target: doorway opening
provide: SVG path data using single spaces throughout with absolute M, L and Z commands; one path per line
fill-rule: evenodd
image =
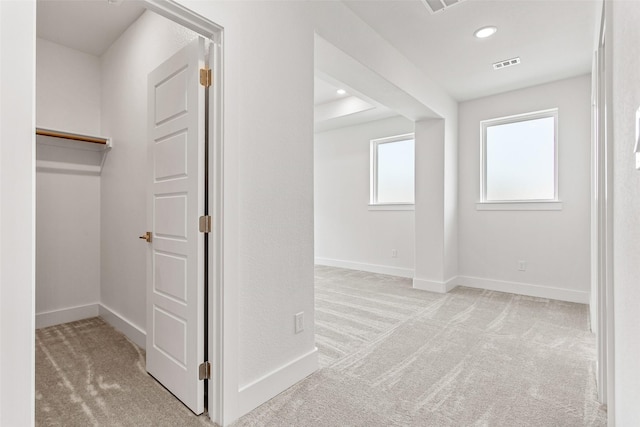
M 209 162 L 209 174 L 202 176 L 202 185 L 209 183 L 208 212 L 222 213 L 222 73 L 222 28 L 181 6 L 163 2 L 43 2 L 37 2 L 38 30 L 37 51 L 36 127 L 85 136 L 107 136 L 109 143 L 101 146 L 58 138 L 37 138 L 36 211 L 36 327 L 40 328 L 99 316 L 141 348 L 145 347 L 147 324 L 146 268 L 147 247 L 138 237 L 150 228 L 147 220 L 146 171 L 154 166 L 147 158 L 147 73 L 198 36 L 207 40 L 213 82 L 209 90 L 209 114 L 203 117 L 209 125 L 209 150 L 200 160 Z M 222 215 L 216 215 L 213 226 L 216 232 L 207 242 L 208 253 L 202 263 L 208 265 L 209 279 L 200 286 L 210 292 L 198 297 L 208 308 L 201 324 L 208 342 L 202 350 L 215 368 L 210 380 L 201 383 L 208 393 L 208 414 L 214 421 L 220 417 L 222 372 L 220 327 L 222 280 Z

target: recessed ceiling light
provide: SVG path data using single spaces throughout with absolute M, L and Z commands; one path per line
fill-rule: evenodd
M 346 94 L 346 90 L 342 89 L 338 89 L 337 92 L 337 94 L 342 95 Z
M 474 36 L 481 39 L 490 37 L 491 36 L 497 32 L 497 27 L 493 26 L 486 26 L 488 27 L 483 27 L 479 29 L 474 32 Z

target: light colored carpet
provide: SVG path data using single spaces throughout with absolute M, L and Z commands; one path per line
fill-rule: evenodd
M 594 373 L 595 338 L 588 330 L 588 306 L 461 287 L 445 295 L 411 289 L 410 280 L 349 270 L 316 267 L 316 335 L 322 369 L 237 421 L 235 426 L 509 426 L 606 426 L 606 414 L 596 400 Z M 203 417 L 197 417 L 144 372 L 144 352 L 97 317 L 36 331 L 36 425 L 41 426 L 186 426 L 212 425 Z
M 145 372 L 145 353 L 145 352 L 98 317 L 36 330 L 36 426 L 82 427 L 91 426 L 212 426 L 205 418 L 196 416 Z
M 595 379 L 595 337 L 588 330 L 588 307 L 584 305 L 460 287 L 445 296 L 411 289 L 411 280 L 327 267 L 316 267 L 316 335 L 322 369 L 239 420 L 235 426 L 588 426 L 606 426 L 606 414 L 596 400 Z

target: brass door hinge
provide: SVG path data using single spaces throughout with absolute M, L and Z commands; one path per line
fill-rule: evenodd
M 207 88 L 211 86 L 212 84 L 212 74 L 211 69 L 207 68 L 204 68 L 200 69 L 200 84 L 203 86 Z
M 212 217 L 208 215 L 204 215 L 206 216 L 200 216 L 199 219 L 199 231 L 203 233 L 208 233 L 212 232 Z
M 202 363 L 199 366 L 199 380 L 203 380 L 207 379 L 207 380 L 211 379 L 211 366 L 210 362 L 207 361 Z

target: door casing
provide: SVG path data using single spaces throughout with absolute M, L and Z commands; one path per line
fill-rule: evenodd
M 224 50 L 223 27 L 185 7 L 170 0 L 144 0 L 145 7 L 150 10 L 197 33 L 210 41 L 209 52 L 211 56 L 209 61 L 212 72 L 212 84 L 209 94 L 209 131 L 208 148 L 209 172 L 207 179 L 209 184 L 208 211 L 213 217 L 213 231 L 208 238 L 209 274 L 207 286 L 209 290 L 208 297 L 207 351 L 211 365 L 211 379 L 207 384 L 208 406 L 208 416 L 219 425 L 226 425 L 233 415 L 238 387 L 233 374 L 236 370 L 234 354 L 236 350 L 233 340 L 227 338 L 232 335 L 227 331 L 235 324 L 229 313 L 233 310 L 224 310 L 231 303 L 229 293 L 225 293 L 224 250 L 224 167 L 223 112 L 224 82 L 223 70 Z

